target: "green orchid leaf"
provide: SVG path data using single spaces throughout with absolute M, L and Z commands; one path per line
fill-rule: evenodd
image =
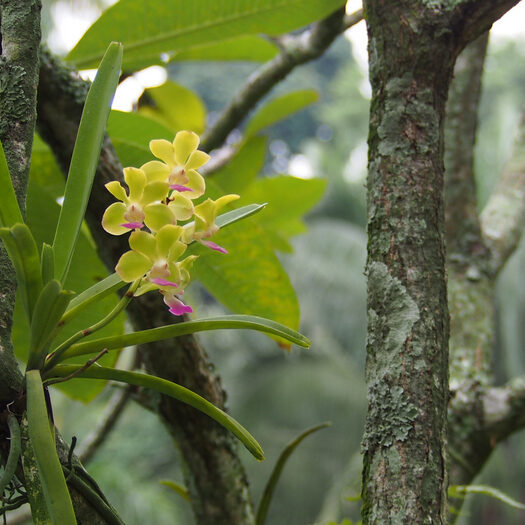
M 40 372 L 36 370 L 29 370 L 26 375 L 28 433 L 37 463 L 45 499 L 53 525 L 77 525 L 75 515 L 60 461 L 57 454 L 55 442 L 49 419 Z
M 35 239 L 27 225 L 18 223 L 9 228 L 0 228 L 0 237 L 9 256 L 13 264 L 16 273 L 18 288 L 23 305 L 29 320 L 33 318 L 33 312 L 38 297 L 42 288 L 42 280 L 40 264 L 40 259 Z
M 100 300 L 117 291 L 128 283 L 124 282 L 115 272 L 99 282 L 93 285 L 71 300 L 62 318 L 62 322 L 66 322 L 92 304 Z
M 267 38 L 255 35 L 246 35 L 191 48 L 175 53 L 169 62 L 186 61 L 234 61 L 257 62 L 264 62 L 273 58 L 278 54 L 279 50 L 278 46 Z
M 453 498 L 462 498 L 469 494 L 481 494 L 489 496 L 496 499 L 509 506 L 521 510 L 525 510 L 525 505 L 509 496 L 499 489 L 485 485 L 451 485 L 448 490 L 449 496 Z
M 63 290 L 61 283 L 57 280 L 53 279 L 45 285 L 37 300 L 30 329 L 30 338 L 28 364 L 27 365 L 28 370 L 35 369 L 41 369 L 44 363 L 48 346 L 56 332 L 58 324 L 64 313 L 68 304 L 72 297 L 73 292 Z
M 276 123 L 303 109 L 318 100 L 319 96 L 317 92 L 313 90 L 303 90 L 286 94 L 274 99 L 267 103 L 255 113 L 248 123 L 245 130 L 245 136 L 250 137 L 256 134 L 263 129 Z
M 191 130 L 199 135 L 203 133 L 206 123 L 206 111 L 203 103 L 199 96 L 192 91 L 168 79 L 163 85 L 147 89 L 145 92 L 154 102 L 154 107 L 148 106 L 139 106 L 139 113 L 154 119 L 175 132 L 182 130 Z
M 144 330 L 132 333 L 96 339 L 76 344 L 70 347 L 62 356 L 62 360 L 77 356 L 98 352 L 104 349 L 110 350 L 152 342 L 195 333 L 205 331 L 223 329 L 248 329 L 270 334 L 281 338 L 305 348 L 310 347 L 310 341 L 303 335 L 277 322 L 249 315 L 231 315 L 184 322 L 166 326 Z
M 273 469 L 269 479 L 266 485 L 262 496 L 258 506 L 255 523 L 258 525 L 264 525 L 271 500 L 276 486 L 278 482 L 283 469 L 287 461 L 293 452 L 302 441 L 307 437 L 317 431 L 331 426 L 331 422 L 325 422 L 306 430 L 286 446 L 280 455 Z
M 47 284 L 54 276 L 54 251 L 51 245 L 47 243 L 42 243 L 41 262 L 41 270 L 43 285 Z
M 9 412 L 7 420 L 9 431 L 9 451 L 7 459 L 5 463 L 4 470 L 0 477 L 0 494 L 2 494 L 14 476 L 18 467 L 18 462 L 21 452 L 21 438 L 20 427 L 16 416 Z
M 152 64 L 159 64 L 162 54 L 168 54 L 244 35 L 267 34 L 273 36 L 285 33 L 307 25 L 328 15 L 344 4 L 341 0 L 250 0 L 238 0 L 234 3 L 227 1 L 199 0 L 192 3 L 191 9 L 187 8 L 187 0 L 122 0 L 106 10 L 102 15 L 88 30 L 66 58 L 79 69 L 95 67 L 110 40 L 117 40 L 123 43 L 126 49 L 123 65 L 126 70 L 138 70 Z
M 55 277 L 64 283 L 66 279 L 73 254 L 84 216 L 99 158 L 106 123 L 109 113 L 112 99 L 118 82 L 122 57 L 122 45 L 113 42 L 108 48 L 99 67 L 96 77 L 89 91 L 84 108 L 73 152 L 65 190 L 65 195 L 53 243 L 53 247 L 55 255 Z
M 0 143 L 0 193 L 2 196 L 2 204 L 0 207 L 0 227 L 10 227 L 17 223 L 22 223 L 24 222 L 12 183 L 8 166 L 2 144 Z
M 82 378 L 112 380 L 152 389 L 174 398 L 191 406 L 204 413 L 226 428 L 237 437 L 256 459 L 263 460 L 265 456 L 260 446 L 250 433 L 233 418 L 197 394 L 186 388 L 166 380 L 146 374 L 97 366 L 93 366 L 82 371 L 80 366 L 66 365 L 59 365 L 50 371 L 48 378 L 60 377 L 64 378 L 76 373 Z

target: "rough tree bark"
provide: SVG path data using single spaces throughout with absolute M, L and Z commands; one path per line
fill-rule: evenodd
M 369 36 L 369 59 L 372 90 L 369 137 L 368 212 L 368 304 L 369 320 L 366 373 L 369 406 L 363 443 L 364 457 L 362 494 L 364 523 L 447 523 L 446 419 L 448 399 L 448 341 L 449 329 L 443 232 L 444 223 L 443 190 L 443 127 L 446 99 L 456 57 L 465 45 L 487 30 L 494 21 L 517 2 L 405 0 L 393 3 L 382 0 L 367 0 L 364 4 Z

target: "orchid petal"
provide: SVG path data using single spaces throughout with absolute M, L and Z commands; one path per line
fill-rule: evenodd
M 169 298 L 167 297 L 164 298 L 164 302 L 170 307 L 169 310 L 173 315 L 182 315 L 185 313 L 190 313 L 194 311 L 190 306 L 185 304 L 174 296 L 170 296 Z
M 143 205 L 146 205 L 155 202 L 159 201 L 163 201 L 167 197 L 169 189 L 169 185 L 167 182 L 159 181 L 153 181 L 145 185 L 141 201 Z
M 129 200 L 135 202 L 139 201 L 141 199 L 145 184 L 146 184 L 146 176 L 144 172 L 140 169 L 132 167 L 127 167 L 123 169 L 124 173 L 124 178 L 129 188 Z
M 200 243 L 209 248 L 224 254 L 227 254 L 228 252 L 226 249 L 219 245 L 211 241 L 199 240 Z
M 143 276 L 151 267 L 151 261 L 146 257 L 134 251 L 128 251 L 121 256 L 116 267 L 116 271 L 123 281 L 127 282 L 131 282 Z
M 145 231 L 134 231 L 129 238 L 129 244 L 132 250 L 136 251 L 144 257 L 148 258 L 150 266 L 152 265 L 156 258 L 156 241 L 155 237 L 151 234 Z
M 211 156 L 201 150 L 196 150 L 190 155 L 186 163 L 186 169 L 190 170 L 191 169 L 197 169 L 207 163 Z
M 188 224 L 184 225 L 182 235 L 182 241 L 187 244 L 188 244 L 194 241 L 195 223 L 193 222 Z
M 152 231 L 157 231 L 167 224 L 176 224 L 176 217 L 172 209 L 170 209 L 167 205 L 159 203 L 155 204 L 150 204 L 144 208 L 145 216 L 145 225 Z
M 179 193 L 174 193 L 176 194 L 172 194 L 172 199 L 168 206 L 173 212 L 177 220 L 186 220 L 191 218 L 194 210 L 194 206 L 192 202 L 189 198 L 184 195 Z
M 200 140 L 198 135 L 191 131 L 179 131 L 176 135 L 173 142 L 173 147 L 175 155 L 175 160 L 178 165 L 184 166 L 190 156 L 198 147 Z
M 126 191 L 121 184 L 117 181 L 111 181 L 105 185 L 106 189 L 115 197 L 119 200 L 127 203 L 128 200 Z
M 166 225 L 159 229 L 156 235 L 157 253 L 156 255 L 167 259 L 171 246 L 178 241 L 182 233 L 182 227 L 173 225 Z
M 102 226 L 104 230 L 113 235 L 121 235 L 128 232 L 129 230 L 121 225 L 125 222 L 124 215 L 127 209 L 126 205 L 121 202 L 117 202 L 112 204 L 108 207 L 104 213 L 102 220 Z
M 188 178 L 188 182 L 187 186 L 191 188 L 193 192 L 187 194 L 188 198 L 194 199 L 199 197 L 204 194 L 206 187 L 205 180 L 197 171 L 193 170 L 189 170 L 185 173 Z
M 146 175 L 148 182 L 159 181 L 163 182 L 167 180 L 171 171 L 170 167 L 164 163 L 159 161 L 154 160 L 146 163 L 141 166 L 141 170 L 143 170 Z
M 150 140 L 149 147 L 154 156 L 162 160 L 171 167 L 174 165 L 175 161 L 174 148 L 173 144 L 166 140 L 162 139 Z
M 168 261 L 172 262 L 173 261 L 177 261 L 180 257 L 186 250 L 187 249 L 187 245 L 182 242 L 178 241 L 174 243 L 173 243 L 169 249 L 168 256 Z
M 227 194 L 229 195 L 224 195 L 215 201 L 216 211 L 216 213 L 225 206 L 231 202 L 236 200 L 240 198 L 240 196 L 236 194 Z

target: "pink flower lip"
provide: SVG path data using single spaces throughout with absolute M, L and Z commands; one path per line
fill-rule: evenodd
M 167 286 L 178 287 L 178 284 L 175 283 L 165 279 L 159 278 L 150 279 L 151 282 L 160 286 Z
M 175 190 L 181 192 L 189 191 L 193 191 L 192 188 L 183 185 L 175 184 L 170 184 L 169 188 L 173 190 Z
M 130 229 L 139 229 L 143 227 L 143 223 L 141 222 L 131 222 L 127 223 L 121 224 L 122 227 Z
M 186 305 L 181 302 L 180 304 L 174 305 L 170 307 L 169 312 L 173 314 L 174 315 L 182 315 L 185 313 L 192 313 L 193 311 L 192 307 L 188 305 Z
M 201 240 L 200 242 L 204 245 L 211 249 L 219 252 L 225 254 L 229 253 L 228 252 L 225 248 L 211 241 L 205 241 Z

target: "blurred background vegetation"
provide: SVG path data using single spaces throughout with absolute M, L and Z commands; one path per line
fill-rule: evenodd
M 298 69 L 270 95 L 311 87 L 321 95 L 317 103 L 267 130 L 268 149 L 262 175 L 288 173 L 302 177 L 321 177 L 328 181 L 326 194 L 307 219 L 308 232 L 293 239 L 293 252 L 280 255 L 299 297 L 301 308 L 301 331 L 313 340 L 311 350 L 285 352 L 265 336 L 239 332 L 208 333 L 199 337 L 223 379 L 230 412 L 259 439 L 268 458 L 261 465 L 243 453 L 255 500 L 259 498 L 273 465 L 283 447 L 306 428 L 330 419 L 332 426 L 308 438 L 293 455 L 284 472 L 271 505 L 268 523 L 275 525 L 323 524 L 348 518 L 359 520 L 359 501 L 347 501 L 360 492 L 360 442 L 366 405 L 364 375 L 366 324 L 366 289 L 363 271 L 366 254 L 365 211 L 366 141 L 368 118 L 366 73 L 354 57 L 351 41 L 341 36 L 322 58 Z M 189 506 L 180 496 L 158 482 L 167 479 L 182 482 L 182 474 L 173 441 L 153 414 L 130 402 L 116 428 L 87 467 L 128 525 L 192 523 Z M 476 164 L 480 207 L 485 203 L 509 154 L 525 97 L 525 39 L 492 40 L 485 71 Z M 494 362 L 500 382 L 525 371 L 525 286 L 520 278 L 525 264 L 525 248 L 522 244 L 500 278 L 496 317 L 498 337 Z M 180 62 L 169 66 L 169 77 L 202 97 L 211 121 L 258 65 L 251 63 L 205 63 Z M 525 460 L 524 433 L 520 433 L 498 448 L 478 481 L 501 489 L 520 501 L 525 501 Z M 81 442 L 102 416 L 115 387 L 109 386 L 96 400 L 79 412 L 76 402 L 57 394 L 55 418 L 66 440 L 76 434 Z M 470 496 L 460 524 L 524 523 L 524 513 L 483 496 Z M 44 2 L 44 31 L 57 50 L 61 49 L 55 33 L 65 21 L 60 5 L 70 8 L 74 2 Z M 204 289 L 195 284 L 189 291 L 200 318 L 223 311 Z M 73 4 L 93 16 L 106 2 L 85 0 Z

